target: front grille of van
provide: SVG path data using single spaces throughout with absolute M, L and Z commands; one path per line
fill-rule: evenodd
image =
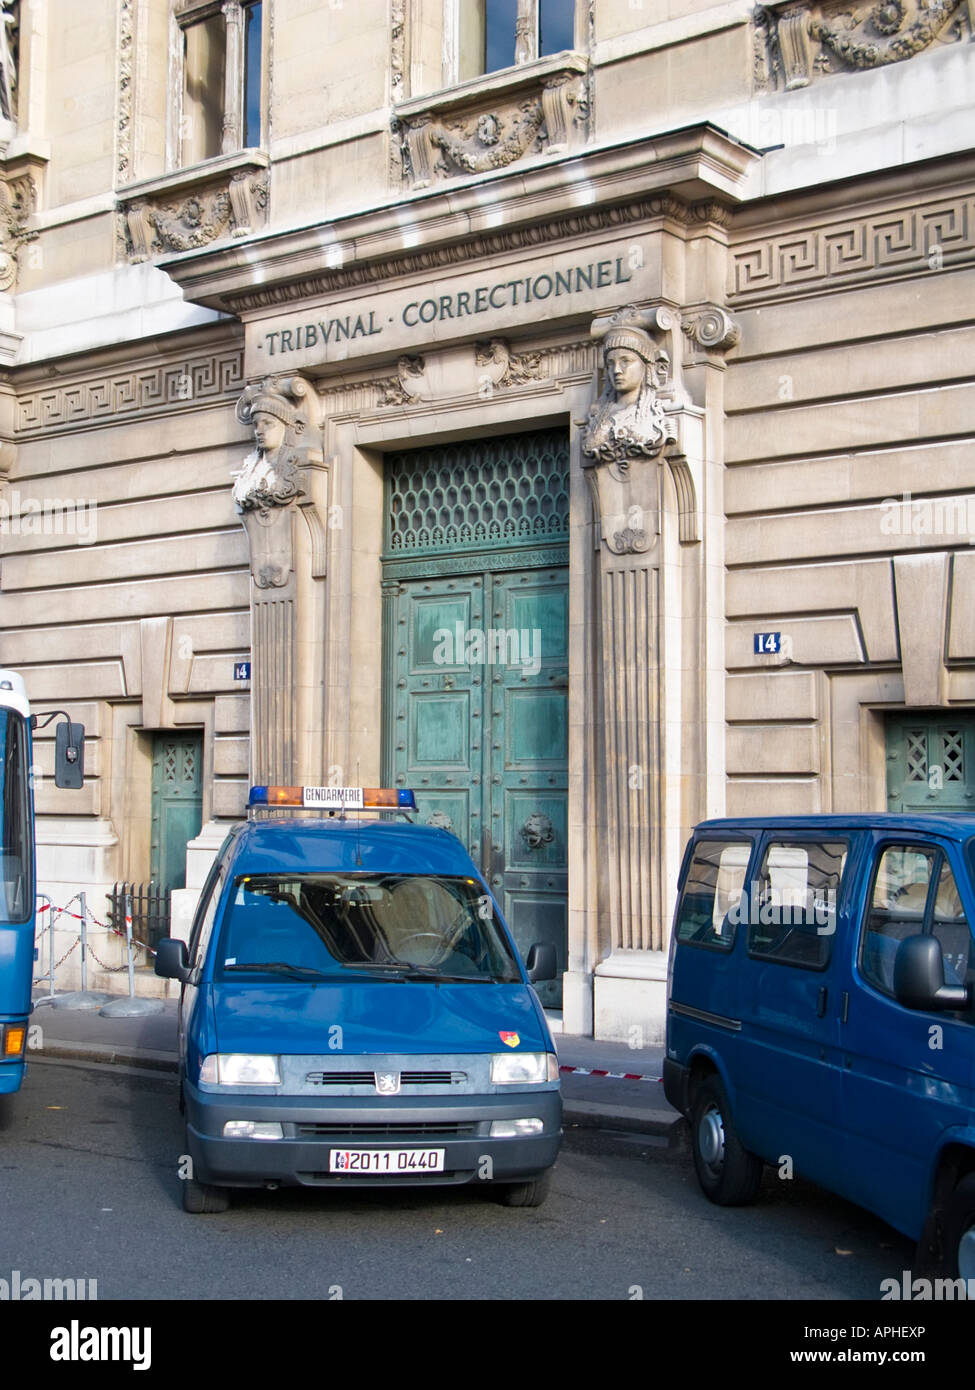
M 397 1123 L 356 1124 L 302 1123 L 296 1124 L 296 1137 L 300 1139 L 323 1139 L 366 1140 L 441 1137 L 445 1138 L 477 1135 L 478 1126 L 476 1122 L 410 1122 Z
M 366 1086 L 375 1089 L 375 1073 L 371 1071 L 314 1071 L 306 1074 L 305 1080 L 309 1085 L 324 1086 Z M 467 1079 L 467 1073 L 460 1071 L 413 1070 L 400 1072 L 400 1086 L 412 1085 L 423 1086 L 428 1085 L 447 1086 L 464 1084 Z

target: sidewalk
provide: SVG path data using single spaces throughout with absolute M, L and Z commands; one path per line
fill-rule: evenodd
M 664 1047 L 632 1049 L 623 1044 L 554 1033 L 561 1068 L 565 1126 L 624 1130 L 669 1137 L 680 1116 L 665 1101 L 661 1080 Z M 163 1001 L 162 1012 L 141 1017 L 107 1018 L 94 1011 L 69 1010 L 51 1004 L 43 990 L 36 990 L 31 1024 L 41 1026 L 41 1046 L 33 1055 L 38 1058 L 65 1059 L 125 1065 L 175 1072 L 177 1066 L 176 1001 Z

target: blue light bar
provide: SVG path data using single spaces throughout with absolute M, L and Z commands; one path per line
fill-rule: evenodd
M 250 787 L 248 807 L 299 807 L 332 811 L 351 809 L 383 809 L 416 811 L 415 795 L 412 789 L 336 788 L 261 785 Z

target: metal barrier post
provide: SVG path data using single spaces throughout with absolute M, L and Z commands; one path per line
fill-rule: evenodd
M 134 958 L 132 934 L 132 914 L 131 897 L 127 893 L 125 901 L 126 905 L 125 913 L 129 990 L 129 998 L 135 998 Z
M 72 991 L 56 996 L 52 993 L 50 1001 L 55 1008 L 90 1011 L 97 1009 L 112 998 L 109 993 L 87 990 L 87 915 L 86 896 L 84 892 L 79 892 L 62 908 L 58 908 L 58 918 L 62 915 L 74 915 L 69 912 L 70 905 L 77 899 L 81 909 L 80 915 L 81 927 L 75 944 L 80 944 L 81 952 L 81 981 L 82 987 L 80 991 Z M 54 950 L 54 912 L 51 908 L 51 941 L 52 963 Z M 51 986 L 53 992 L 53 963 L 52 965 Z M 74 950 L 72 945 L 67 954 Z
M 122 1017 L 160 1013 L 165 1008 L 162 1000 L 154 998 L 135 998 L 134 952 L 132 926 L 132 895 L 127 891 L 125 895 L 125 917 L 129 986 L 129 997 L 117 998 L 104 1005 L 99 1012 L 106 1017 Z
M 81 955 L 81 993 L 87 993 L 87 917 L 85 892 L 78 894 L 80 902 L 81 927 L 80 929 L 81 943 L 80 947 Z

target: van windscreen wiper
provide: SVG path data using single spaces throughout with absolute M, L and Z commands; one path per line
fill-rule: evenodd
M 343 978 L 335 972 L 329 973 L 314 968 L 282 961 L 260 962 L 241 962 L 235 961 L 224 965 L 224 971 L 252 971 L 287 974 L 295 978 L 310 978 L 326 980 L 335 980 Z

